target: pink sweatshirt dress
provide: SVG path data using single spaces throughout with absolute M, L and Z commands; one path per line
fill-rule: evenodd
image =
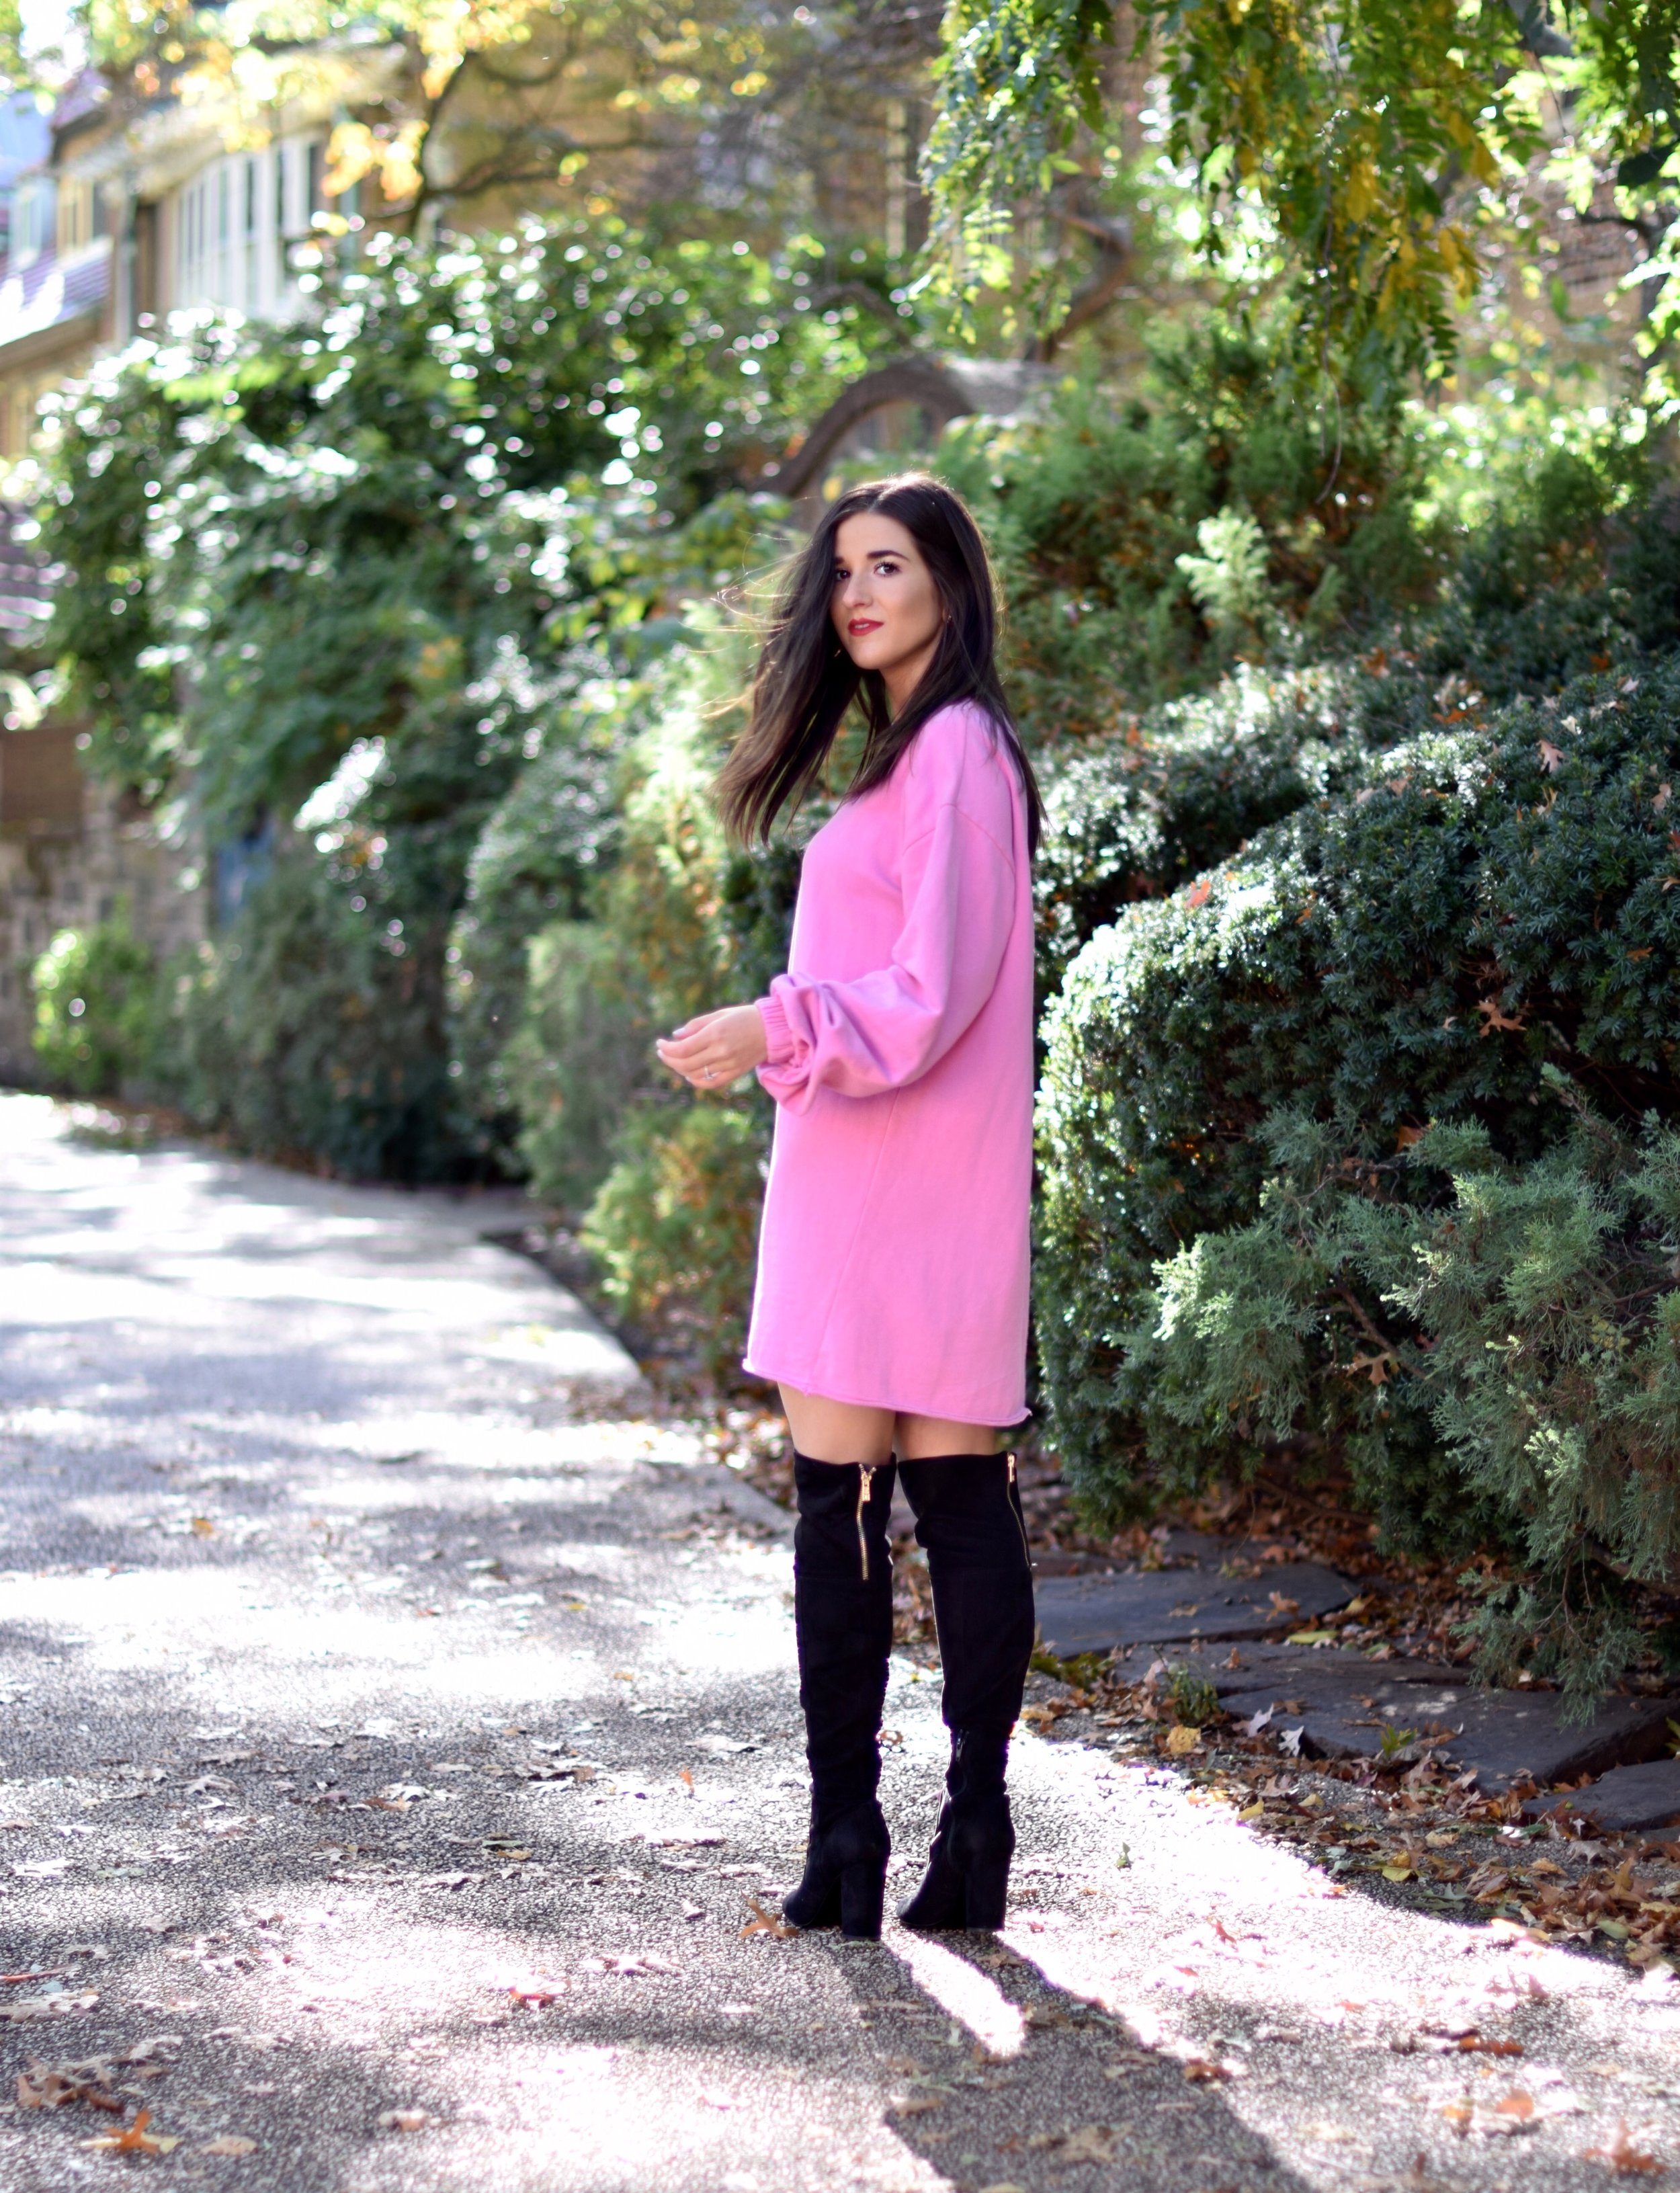
M 1025 801 L 1014 760 L 982 709 L 963 702 L 930 717 L 886 782 L 843 805 L 805 853 L 787 971 L 759 1003 L 769 1051 L 758 1077 L 778 1106 L 746 1366 L 753 1375 L 826 1398 L 1003 1429 L 1025 1415 L 1031 1163 L 1034 929 Z

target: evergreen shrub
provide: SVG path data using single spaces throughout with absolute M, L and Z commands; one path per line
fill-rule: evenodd
M 1170 896 L 1132 906 L 1077 953 L 1045 1020 L 1038 1336 L 1056 1437 L 1087 1503 L 1112 1514 L 1259 1460 L 1269 1440 L 1304 1436 L 1343 1457 L 1394 1535 L 1419 1541 L 1459 1517 L 1478 1531 L 1423 1402 L 1373 1376 L 1371 1331 L 1392 1314 L 1369 1282 L 1321 1301 L 1308 1275 L 1283 1274 L 1312 1329 L 1288 1425 L 1183 1401 L 1197 1380 L 1163 1364 L 1158 1267 L 1192 1245 L 1253 1225 L 1271 1163 L 1267 1125 L 1283 1108 L 1337 1139 L 1336 1163 L 1356 1168 L 1387 1162 L 1437 1119 L 1478 1124 L 1502 1163 L 1532 1164 L 1567 1135 L 1572 1114 L 1547 1065 L 1625 1119 L 1674 1113 L 1680 839 L 1668 810 L 1680 774 L 1680 662 L 1657 660 L 1495 707 L 1459 684 L 1437 695 L 1434 727 L 1380 754 Z M 1287 1319 L 1269 1328 L 1259 1278 L 1222 1291 L 1254 1335 L 1281 1350 L 1294 1346 Z
M 1112 388 L 1071 379 L 1016 421 L 979 418 L 956 425 L 941 443 L 935 467 L 969 500 L 991 541 L 1009 613 L 1004 660 L 1012 700 L 1027 734 L 1041 747 L 1102 736 L 1118 717 L 1213 683 L 1237 656 L 1272 650 L 1289 634 L 1349 635 L 1426 588 L 1437 569 L 1413 517 L 1420 482 L 1420 444 L 1400 406 L 1345 388 L 1338 403 L 1303 403 L 1280 368 L 1278 331 L 1249 320 L 1215 313 L 1195 325 L 1163 322 L 1151 335 L 1151 366 L 1131 398 L 1117 402 Z
M 1620 664 L 1630 670 L 1680 644 L 1680 499 L 1654 491 L 1643 457 L 1614 444 L 1593 450 L 1546 453 L 1518 484 L 1503 486 L 1489 513 L 1466 535 L 1437 598 L 1364 650 L 1323 661 L 1302 659 L 1302 635 L 1289 636 L 1269 660 L 1240 662 L 1209 692 L 1119 717 L 1100 735 L 1048 756 L 1048 827 L 1037 873 L 1043 971 L 1052 987 L 1083 941 L 1133 901 L 1161 895 L 1237 851 L 1255 831 L 1354 781 L 1369 756 L 1522 695 L 1554 696 L 1570 679 Z
M 1680 1541 L 1680 1136 L 1651 1113 L 1633 1132 L 1610 1126 L 1549 1062 L 1541 1074 L 1574 1118 L 1563 1138 L 1527 1163 L 1501 1157 L 1482 1124 L 1438 1123 L 1387 1160 L 1351 1154 L 1344 1131 L 1285 1110 L 1266 1123 L 1272 1170 L 1250 1224 L 1204 1235 L 1158 1267 L 1155 1314 L 1135 1334 L 1136 1367 L 1151 1381 L 1148 1414 L 1157 1435 L 1173 1427 L 1184 1452 L 1237 1438 L 1264 1448 L 1318 1438 L 1364 1452 L 1379 1498 L 1395 1475 L 1404 1431 L 1412 1486 L 1424 1490 L 1431 1543 L 1437 1550 L 1503 1549 L 1514 1573 L 1484 1595 L 1474 1623 L 1490 1673 L 1557 1675 L 1577 1707 L 1620 1674 L 1642 1646 L 1626 1583 L 1672 1583 Z

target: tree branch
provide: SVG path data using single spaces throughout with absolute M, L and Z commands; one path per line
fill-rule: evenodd
M 1082 328 L 1100 316 L 1125 283 L 1132 265 L 1133 233 L 1130 224 L 1123 219 L 1094 215 L 1074 209 L 1060 213 L 1061 223 L 1096 239 L 1099 255 L 1090 274 L 1074 293 L 1060 323 L 1030 342 L 1024 354 L 1030 362 L 1049 364 L 1058 349 Z

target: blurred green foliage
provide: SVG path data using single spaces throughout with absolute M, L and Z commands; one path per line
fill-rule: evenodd
M 65 929 L 55 935 L 31 971 L 36 1012 L 32 1045 L 43 1073 L 54 1085 L 84 1096 L 116 1094 L 140 1079 L 152 1065 L 157 1045 L 157 959 L 151 947 L 134 935 L 128 909 L 121 907 L 111 919 L 83 930 Z
M 626 723 L 601 692 L 642 673 L 681 638 L 680 603 L 735 578 L 765 525 L 745 484 L 878 350 L 901 343 L 896 306 L 871 306 L 852 266 L 837 301 L 821 246 L 798 238 L 770 260 L 726 242 L 657 241 L 607 220 L 560 223 L 423 253 L 388 239 L 328 283 L 313 315 L 269 327 L 203 319 L 105 363 L 62 402 L 52 481 L 38 507 L 43 548 L 68 569 L 49 640 L 91 729 L 90 764 L 155 805 L 184 804 L 214 846 L 268 830 L 275 858 L 171 1005 L 175 1037 L 158 1071 L 190 1111 L 272 1153 L 306 1154 L 327 1166 L 424 1177 L 516 1165 L 521 1119 L 501 1062 L 523 1007 L 527 939 L 537 925 L 583 916 L 597 872 L 611 862 Z

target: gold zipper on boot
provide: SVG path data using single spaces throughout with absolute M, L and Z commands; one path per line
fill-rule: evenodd
M 1016 1498 L 1010 1501 L 1009 1505 L 1017 1522 L 1025 1555 L 1030 1571 L 1031 1565 L 1031 1556 L 1019 1505 L 1015 1454 L 1011 1451 L 1007 1456 L 1009 1488 L 1016 1494 Z
M 870 1574 L 868 1552 L 863 1513 L 870 1497 L 876 1466 L 860 1466 L 860 1483 L 856 1517 L 862 1580 L 868 1581 Z

